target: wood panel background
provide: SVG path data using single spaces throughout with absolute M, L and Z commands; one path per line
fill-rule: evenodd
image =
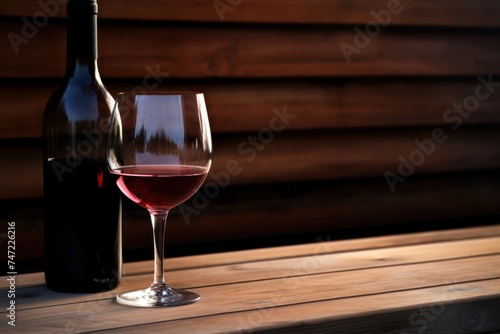
M 114 96 L 118 91 L 143 88 L 163 90 L 197 90 L 205 92 L 214 139 L 214 163 L 211 176 L 197 197 L 171 213 L 167 239 L 173 254 L 316 240 L 470 225 L 494 223 L 500 214 L 500 2 L 493 0 L 386 1 L 212 0 L 151 0 L 148 5 L 128 0 L 108 0 L 99 2 L 99 67 L 104 82 Z M 18 222 L 18 259 L 26 262 L 25 271 L 39 269 L 42 247 L 41 121 L 45 102 L 62 77 L 65 64 L 65 7 L 62 0 L 20 0 L 0 3 L 0 143 L 0 220 Z M 125 205 L 124 242 L 127 260 L 149 255 L 151 241 L 147 214 L 129 204 Z M 391 187 L 386 180 L 388 173 L 401 174 Z

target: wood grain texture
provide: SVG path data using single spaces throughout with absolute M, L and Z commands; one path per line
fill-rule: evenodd
M 445 231 L 442 236 L 444 240 L 409 246 L 404 245 L 412 235 L 398 237 L 403 243 L 380 248 L 370 239 L 363 239 L 353 242 L 341 252 L 335 251 L 335 242 L 305 245 L 296 253 L 293 247 L 279 248 L 275 258 L 271 250 L 264 261 L 260 251 L 229 254 L 233 262 L 228 264 L 221 255 L 205 256 L 202 262 L 186 257 L 177 260 L 184 262 L 183 269 L 170 269 L 167 274 L 168 280 L 174 286 L 193 290 L 201 294 L 202 299 L 195 304 L 168 309 L 146 309 L 126 307 L 114 302 L 114 294 L 148 285 L 151 279 L 152 261 L 132 264 L 135 274 L 128 273 L 118 288 L 113 291 L 94 294 L 61 294 L 47 290 L 40 276 L 30 275 L 26 285 L 20 275 L 17 289 L 19 305 L 17 311 L 18 327 L 25 331 L 50 332 L 65 330 L 73 332 L 91 331 L 132 332 L 143 331 L 196 332 L 219 333 L 243 331 L 300 333 L 305 332 L 329 333 L 334 329 L 339 332 L 396 333 L 415 330 L 425 324 L 431 333 L 441 333 L 445 330 L 455 333 L 480 332 L 494 332 L 500 329 L 498 314 L 500 310 L 500 271 L 496 265 L 500 258 L 500 245 L 495 227 L 488 227 L 483 232 L 470 230 L 467 239 L 447 241 Z M 357 250 L 360 242 L 365 242 L 364 250 Z M 482 238 L 486 231 L 493 234 L 490 238 Z M 474 322 L 466 321 L 473 316 Z
M 137 20 L 225 22 L 247 23 L 352 24 L 365 24 L 376 19 L 371 12 L 387 11 L 390 2 L 386 0 L 354 1 L 330 0 L 332 1 L 311 0 L 306 3 L 299 0 L 275 0 L 271 2 L 263 0 L 244 1 L 240 0 L 228 1 L 199 0 L 190 2 L 179 0 L 164 1 L 160 0 L 150 0 L 147 7 L 135 1 L 124 0 L 109 0 L 99 2 L 99 15 L 102 19 Z M 483 0 L 479 1 L 469 0 L 458 2 L 451 0 L 442 0 L 438 1 L 421 1 L 415 2 L 405 1 L 397 2 L 388 18 L 382 17 L 379 21 L 393 25 L 444 26 L 467 27 L 498 27 L 500 23 L 496 14 L 500 9 L 497 1 L 491 0 Z M 64 17 L 64 8 L 62 0 L 42 1 L 53 5 L 46 11 L 36 0 L 19 0 L 12 3 L 3 3 L 1 9 L 3 15 L 14 16 L 25 16 L 30 17 L 39 12 L 44 11 L 54 17 Z
M 362 333 L 374 334 L 387 333 L 395 334 L 416 331 L 425 327 L 426 333 L 441 334 L 447 331 L 456 334 L 466 334 L 471 332 L 463 322 L 464 317 L 478 309 L 484 310 L 480 319 L 487 322 L 476 327 L 485 330 L 495 330 L 499 325 L 495 315 L 498 311 L 498 299 L 483 298 L 473 302 L 461 302 L 445 305 L 446 316 L 436 317 L 432 314 L 427 315 L 434 321 L 424 321 L 418 316 L 422 309 L 436 308 L 440 312 L 443 300 L 441 296 L 451 293 L 444 287 L 419 289 L 418 291 L 390 293 L 382 295 L 368 296 L 347 300 L 343 299 L 312 304 L 301 304 L 285 307 L 265 308 L 251 311 L 239 312 L 237 318 L 232 314 L 222 314 L 195 319 L 170 321 L 115 329 L 96 332 L 125 333 L 135 333 L 141 330 L 145 330 L 153 332 L 167 330 L 173 332 L 196 331 L 203 327 L 203 333 L 249 332 L 268 333 L 337 333 L 341 334 Z M 488 281 L 458 284 L 453 287 L 463 290 L 452 296 L 466 300 L 473 294 L 464 292 L 471 290 L 494 294 L 498 282 Z M 402 310 L 394 311 L 393 306 L 394 299 L 408 300 L 407 304 L 402 304 Z M 353 309 L 362 312 L 363 316 L 357 317 L 354 321 L 350 315 Z M 294 316 L 296 320 L 290 322 L 290 315 Z M 409 323 L 409 318 L 414 319 L 413 326 Z M 377 307 L 382 307 L 382 310 L 373 310 Z
M 444 142 L 440 143 L 433 141 L 432 133 L 436 129 L 425 130 L 352 132 L 320 131 L 299 134 L 295 132 L 280 132 L 275 134 L 268 129 L 255 133 L 218 137 L 214 138 L 214 160 L 209 180 L 215 175 L 227 175 L 228 181 L 217 181 L 222 184 L 280 183 L 322 180 L 335 180 L 368 177 L 375 177 L 383 181 L 387 179 L 386 172 L 393 173 L 392 180 L 399 174 L 399 181 L 393 181 L 396 187 L 404 182 L 407 176 L 443 172 L 496 169 L 500 168 L 500 149 L 497 144 L 500 140 L 500 133 L 481 129 L 470 129 L 466 128 L 456 131 L 443 129 Z M 40 197 L 42 186 L 42 153 L 39 147 L 8 147 L 0 147 L 0 153 L 4 160 L 3 170 L 5 174 L 0 183 L 0 199 L 13 198 Z
M 363 238 L 357 238 L 346 240 L 336 240 L 319 238 L 313 243 L 276 247 L 265 247 L 245 250 L 189 256 L 189 262 L 185 256 L 168 258 L 164 266 L 167 271 L 226 265 L 237 265 L 241 263 L 257 263 L 274 259 L 287 259 L 303 257 L 312 254 L 316 256 L 354 251 L 365 251 L 383 249 L 390 247 L 401 247 L 419 245 L 428 245 L 432 248 L 436 243 L 443 242 L 447 245 L 455 241 L 466 240 L 470 243 L 480 243 L 484 239 L 495 238 L 500 235 L 500 225 L 473 227 L 439 231 L 423 232 L 407 234 L 373 237 L 369 239 Z M 124 269 L 124 276 L 130 276 L 148 273 L 150 261 L 127 262 Z M 39 285 L 44 278 L 42 273 L 35 272 L 21 275 L 18 281 L 22 287 L 33 287 Z M 7 288 L 6 282 L 0 282 L 0 288 Z
M 148 75 L 148 68 L 165 77 L 167 72 L 170 78 L 210 78 L 231 77 L 246 78 L 267 77 L 411 76 L 500 74 L 500 65 L 497 60 L 500 56 L 499 34 L 494 30 L 478 31 L 467 31 L 443 29 L 438 32 L 434 29 L 417 30 L 388 28 L 368 42 L 355 43 L 355 30 L 343 27 L 287 27 L 265 26 L 252 27 L 240 26 L 229 29 L 219 26 L 167 25 L 163 24 L 117 25 L 104 23 L 99 26 L 99 52 L 101 75 L 110 78 L 142 78 Z M 1 40 L 0 59 L 4 65 L 0 78 L 57 78 L 63 76 L 65 60 L 65 25 L 55 23 L 47 25 L 25 44 L 19 45 L 17 54 L 7 38 Z M 21 25 L 10 22 L 0 23 L 0 31 L 21 34 Z M 346 58 L 345 53 L 339 46 L 343 43 L 357 46 L 359 50 Z
M 371 250 L 420 245 L 422 247 L 434 247 L 436 243 L 444 242 L 448 245 L 452 242 L 466 240 L 471 243 L 480 242 L 483 248 L 486 244 L 481 243 L 483 239 L 496 238 L 500 235 L 500 225 L 485 226 L 453 229 L 449 230 L 424 232 L 366 238 L 357 238 L 346 240 L 337 240 L 333 241 L 325 239 L 319 239 L 314 243 L 287 246 L 251 249 L 247 250 L 190 256 L 188 261 L 183 257 L 171 258 L 166 261 L 165 266 L 166 270 L 192 269 L 199 267 L 209 267 L 219 265 L 236 265 L 241 263 L 252 262 L 258 263 L 264 261 L 304 257 L 311 254 L 322 255 L 355 251 L 367 251 Z M 150 261 L 126 263 L 127 275 L 144 274 Z M 28 280 L 23 285 L 31 285 L 36 284 L 36 277 L 27 275 Z
M 374 278 L 383 270 L 389 275 L 396 275 L 396 270 L 402 270 L 401 266 L 425 267 L 426 263 L 450 261 L 460 267 L 460 263 L 475 257 L 481 257 L 477 262 L 483 261 L 483 257 L 495 257 L 498 253 L 499 237 L 492 237 L 453 241 L 447 241 L 425 245 L 397 246 L 386 248 L 336 252 L 331 251 L 325 252 L 325 248 L 335 249 L 336 247 L 328 242 L 308 245 L 310 251 L 314 250 L 313 255 L 301 256 L 293 256 L 289 254 L 284 258 L 277 258 L 269 256 L 267 260 L 251 261 L 232 256 L 236 261 L 227 265 L 219 263 L 207 264 L 213 261 L 210 256 L 205 256 L 209 262 L 196 266 L 190 263 L 179 268 L 172 268 L 172 264 L 166 266 L 172 285 L 184 284 L 188 286 L 204 287 L 246 283 L 259 283 L 269 281 L 287 279 L 299 279 L 303 276 L 326 275 L 337 273 L 340 279 L 344 272 L 349 275 L 358 270 L 364 270 L 374 273 L 366 276 Z M 126 277 L 130 278 L 129 286 L 118 290 L 137 289 L 136 285 L 148 280 L 151 275 L 150 261 L 133 263 L 136 271 L 126 269 Z M 60 305 L 65 303 L 54 299 L 59 293 L 49 291 L 34 303 L 19 306 L 19 310 L 35 307 L 47 307 Z M 40 283 L 39 277 L 32 274 L 26 280 L 22 279 L 22 284 L 33 285 L 32 290 L 39 289 Z M 72 302 L 85 301 L 89 296 L 82 295 L 73 297 Z M 2 282 L 0 288 L 8 288 L 8 282 Z M 191 277 L 185 282 L 181 282 L 181 276 Z M 174 264 L 180 262 L 183 258 L 173 259 Z M 112 296 L 116 292 L 112 291 L 105 294 Z M 371 248 L 366 243 L 364 248 Z M 272 253 L 272 248 L 266 250 Z M 293 251 L 294 247 L 287 247 Z M 171 262 L 167 258 L 166 263 Z
M 458 126 L 474 124 L 500 124 L 500 94 L 488 92 L 477 78 L 432 79 L 378 79 L 320 80 L 261 80 L 233 83 L 231 81 L 211 82 L 165 80 L 157 89 L 164 90 L 181 90 L 200 91 L 204 93 L 209 113 L 211 129 L 214 134 L 223 133 L 256 132 L 269 127 L 277 109 L 281 114 L 286 107 L 287 113 L 296 116 L 286 125 L 285 130 L 341 129 L 416 126 Z M 0 99 L 4 102 L 0 110 L 0 139 L 26 138 L 41 138 L 42 118 L 46 101 L 57 85 L 51 81 L 35 83 L 0 84 Z M 454 109 L 454 105 L 469 102 L 469 98 L 475 96 L 477 87 L 480 94 L 487 94 L 487 98 L 480 101 L 474 111 L 469 113 L 465 108 L 464 117 L 457 113 L 449 114 L 448 109 Z M 111 80 L 106 85 L 114 97 L 120 91 L 132 90 L 142 84 L 141 80 L 132 80 L 126 83 Z M 30 98 L 26 98 L 26 91 L 30 91 Z
M 328 270 L 313 274 L 304 267 L 314 267 L 317 260 L 313 257 L 295 260 L 295 268 L 287 268 L 278 273 L 279 277 L 267 276 L 263 273 L 266 268 L 248 269 L 250 273 L 258 272 L 254 276 L 260 276 L 259 280 L 246 280 L 242 272 L 246 269 L 239 266 L 206 268 L 182 271 L 172 271 L 168 273 L 170 284 L 176 287 L 193 290 L 206 298 L 190 307 L 190 317 L 196 317 L 250 310 L 257 307 L 253 303 L 258 303 L 257 308 L 267 308 L 309 303 L 374 294 L 381 294 L 406 290 L 414 290 L 447 284 L 451 289 L 456 283 L 497 279 L 500 273 L 493 267 L 499 256 L 491 255 L 465 259 L 439 260 L 433 263 L 402 264 L 384 267 L 383 261 L 379 261 L 379 267 L 340 271 L 333 270 L 335 262 L 329 262 Z M 18 310 L 26 315 L 23 327 L 28 328 L 38 323 L 57 323 L 57 317 L 77 319 L 74 308 L 67 308 L 69 303 L 90 305 L 96 302 L 109 311 L 96 316 L 96 323 L 86 325 L 82 330 L 92 330 L 103 326 L 118 327 L 120 319 L 127 319 L 127 326 L 148 323 L 142 317 L 148 313 L 142 311 L 140 317 L 134 317 L 135 308 L 119 306 L 115 308 L 108 307 L 117 293 L 149 287 L 152 274 L 147 274 L 127 277 L 115 290 L 100 293 L 96 295 L 69 295 L 67 300 L 59 298 L 60 293 L 49 291 L 41 281 L 38 287 L 25 289 L 43 293 L 32 302 L 20 305 Z M 186 311 L 181 309 L 162 314 L 162 321 L 175 320 Z M 159 310 L 153 310 L 151 316 L 160 315 Z M 233 280 L 227 279 L 228 273 L 232 273 Z M 441 265 L 442 271 L 435 272 Z M 467 265 L 471 270 L 467 271 Z

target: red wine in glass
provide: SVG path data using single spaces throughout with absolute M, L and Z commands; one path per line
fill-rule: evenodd
M 199 188 L 207 176 L 208 170 L 204 167 L 184 165 L 138 165 L 136 166 L 127 166 L 111 171 L 119 176 L 117 183 L 120 190 L 130 199 L 144 208 L 151 210 L 168 210 L 182 203 L 192 196 Z

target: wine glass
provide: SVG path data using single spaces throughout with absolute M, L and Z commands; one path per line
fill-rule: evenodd
M 203 94 L 192 92 L 124 92 L 118 94 L 112 116 L 107 151 L 107 158 L 110 172 L 118 176 L 117 183 L 120 190 L 130 199 L 150 212 L 154 237 L 154 282 L 146 289 L 122 293 L 117 296 L 118 303 L 134 306 L 148 307 L 163 306 L 176 306 L 196 302 L 201 297 L 193 292 L 177 290 L 168 286 L 164 278 L 164 231 L 169 210 L 187 200 L 197 191 L 204 181 L 211 165 L 212 157 L 211 133 Z

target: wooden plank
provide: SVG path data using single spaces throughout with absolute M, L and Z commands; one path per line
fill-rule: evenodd
M 165 262 L 167 271 L 172 284 L 179 284 L 177 271 L 188 277 L 193 277 L 190 281 L 191 286 L 206 286 L 238 283 L 325 273 L 329 273 L 428 262 L 457 259 L 469 257 L 500 254 L 500 237 L 438 242 L 421 245 L 397 246 L 375 249 L 340 251 L 330 251 L 324 254 L 312 249 L 337 248 L 336 242 L 332 242 L 315 245 L 308 245 L 309 254 L 300 256 L 291 256 L 295 251 L 295 246 L 288 247 L 293 252 L 282 258 L 269 256 L 264 260 L 246 259 L 241 257 L 241 253 L 230 255 L 236 262 L 226 264 L 213 264 L 214 259 L 209 255 L 205 255 L 209 262 L 199 262 L 199 266 L 192 265 L 191 258 L 184 258 L 188 263 L 176 268 L 181 259 L 172 259 L 173 263 L 168 258 Z M 134 280 L 150 276 L 153 267 L 151 261 L 127 264 L 123 275 Z M 39 276 L 29 276 L 16 285 L 26 287 L 28 283 L 42 285 L 44 280 Z M 50 306 L 51 297 L 43 298 L 44 306 Z M 9 283 L 5 281 L 0 283 L 0 288 L 7 288 Z M 363 247 L 371 247 L 369 242 Z M 240 272 L 245 272 L 243 278 Z M 227 263 L 226 259 L 221 263 Z M 286 248 L 281 251 L 286 252 Z
M 277 307 L 350 298 L 368 295 L 382 294 L 440 286 L 445 286 L 449 289 L 455 285 L 466 282 L 492 280 L 500 276 L 497 266 L 500 256 L 497 255 L 454 260 L 351 271 L 283 278 L 272 280 L 256 281 L 226 285 L 218 285 L 202 287 L 190 286 L 190 276 L 183 276 L 178 286 L 182 288 L 191 288 L 202 295 L 201 301 L 185 307 L 169 309 L 169 313 L 159 309 L 139 309 L 113 304 L 110 292 L 93 295 L 68 295 L 65 299 L 66 305 L 19 310 L 16 315 L 24 319 L 22 329 L 56 330 L 71 323 L 77 325 L 80 331 L 112 328 L 144 324 L 160 320 L 165 321 L 179 319 L 186 319 L 203 316 Z M 144 286 L 145 281 L 128 279 L 116 289 L 115 293 Z M 396 299 L 391 304 L 398 308 L 402 300 Z M 87 299 L 76 303 L 72 302 L 82 298 Z M 351 310 L 351 315 L 359 313 Z
M 351 1 L 333 0 L 329 1 L 311 0 L 306 3 L 299 0 L 280 0 L 226 1 L 201 0 L 189 3 L 181 0 L 164 1 L 160 0 L 150 0 L 148 7 L 133 1 L 108 0 L 99 2 L 99 17 L 103 19 L 113 19 L 185 21 L 267 23 L 309 23 L 332 24 L 364 24 L 377 19 L 371 12 L 379 13 L 387 11 L 389 2 L 385 0 L 359 1 Z M 500 8 L 497 1 L 491 0 L 483 0 L 479 1 L 467 0 L 458 3 L 452 0 L 440 0 L 442 1 L 398 2 L 388 17 L 381 16 L 377 21 L 385 24 L 398 25 L 463 26 L 498 27 L 500 23 L 498 19 Z M 64 17 L 64 6 L 56 6 L 63 1 L 47 1 L 41 2 L 53 5 L 44 9 L 36 0 L 20 0 L 10 3 L 2 3 L 2 15 L 33 17 L 36 13 L 45 11 L 49 16 Z
M 426 333 L 442 334 L 445 329 L 455 334 L 468 334 L 471 330 L 464 321 L 464 315 L 473 314 L 479 309 L 482 311 L 480 319 L 485 322 L 474 326 L 490 333 L 500 328 L 497 315 L 500 307 L 498 299 L 488 299 L 489 294 L 496 296 L 499 286 L 498 280 L 484 281 L 456 284 L 451 287 L 438 287 L 414 290 L 313 303 L 301 304 L 283 307 L 272 307 L 242 312 L 207 316 L 184 320 L 164 321 L 129 327 L 121 327 L 95 332 L 118 333 L 157 332 L 166 331 L 173 333 L 197 332 L 201 330 L 205 333 L 251 332 L 266 333 L 325 333 L 348 334 L 355 333 L 380 334 L 383 329 L 386 334 L 413 333 L 424 328 Z M 358 311 L 361 316 L 354 318 L 352 314 L 353 310 Z M 397 307 L 393 304 L 395 300 L 401 301 Z M 428 319 L 424 318 L 423 311 L 427 311 Z M 481 294 L 487 298 L 480 298 Z
M 382 79 L 344 80 L 340 81 L 306 80 L 282 81 L 282 80 L 238 82 L 214 82 L 206 83 L 194 81 L 185 82 L 166 79 L 159 88 L 163 90 L 191 90 L 204 92 L 213 133 L 244 132 L 258 131 L 264 128 L 269 128 L 271 120 L 275 117 L 274 110 L 282 111 L 286 107 L 287 113 L 294 115 L 301 120 L 291 122 L 286 126 L 286 130 L 299 130 L 366 127 L 419 126 L 456 125 L 455 120 L 450 121 L 447 111 L 471 96 L 475 96 L 476 87 L 481 84 L 477 78 L 413 80 L 409 79 L 387 80 Z M 0 138 L 41 138 L 43 112 L 47 99 L 57 86 L 50 81 L 43 81 L 39 83 L 0 84 L 0 99 L 5 102 L 0 110 Z M 461 117 L 462 124 L 487 124 L 500 123 L 500 94 L 493 93 L 483 100 L 468 118 Z M 131 81 L 127 84 L 112 81 L 106 86 L 114 96 L 120 91 L 130 90 L 140 85 L 141 80 Z M 25 91 L 31 91 L 29 99 L 25 98 Z M 486 89 L 480 93 L 489 93 Z
M 500 254 L 499 237 L 487 239 L 436 243 L 425 245 L 404 246 L 362 251 L 312 255 L 282 259 L 273 259 L 255 262 L 242 262 L 224 266 L 202 267 L 182 270 L 182 276 L 194 277 L 190 282 L 190 286 L 209 286 L 261 281 L 329 273 L 371 269 L 438 261 L 451 260 L 471 257 Z M 173 286 L 182 284 L 179 274 L 174 271 L 168 271 L 167 273 Z M 135 274 L 134 281 L 151 276 L 152 265 L 150 261 L 147 266 L 142 268 L 148 274 Z M 130 274 L 126 276 L 131 278 Z
M 488 293 L 495 295 L 499 285 L 497 280 L 453 284 L 456 293 L 449 287 L 438 287 L 337 300 L 280 307 L 263 308 L 249 311 L 200 317 L 187 320 L 162 321 L 131 327 L 120 327 L 103 331 L 107 333 L 127 333 L 168 331 L 170 333 L 196 332 L 201 330 L 205 333 L 253 332 L 264 333 L 329 333 L 348 334 L 355 333 L 380 334 L 384 329 L 384 333 L 413 333 L 425 327 L 425 333 L 442 334 L 444 329 L 457 334 L 471 333 L 464 323 L 464 315 L 481 309 L 484 322 L 476 327 L 491 331 L 500 329 L 497 316 L 499 309 L 498 299 L 488 299 Z M 359 311 L 360 316 L 352 318 L 353 310 Z M 393 300 L 401 300 L 397 311 Z M 426 309 L 428 320 L 422 315 Z M 487 298 L 478 298 L 479 294 Z M 446 301 L 442 296 L 447 296 Z
M 289 259 L 310 256 L 317 257 L 322 255 L 358 251 L 366 251 L 382 249 L 386 251 L 390 247 L 419 246 L 423 248 L 428 247 L 434 247 L 435 244 L 442 245 L 457 244 L 451 242 L 463 240 L 470 244 L 493 239 L 500 235 L 500 225 L 474 227 L 437 231 L 386 236 L 333 241 L 329 238 L 323 239 L 319 238 L 315 243 L 254 249 L 210 254 L 203 254 L 194 256 L 169 258 L 165 260 L 164 266 L 166 271 L 173 271 L 205 267 L 206 268 L 227 265 L 234 265 L 244 263 L 258 263 L 263 261 Z M 128 262 L 124 264 L 124 276 L 130 276 L 148 273 L 151 269 L 151 261 Z M 20 288 L 34 287 L 44 284 L 43 273 L 31 273 L 18 276 L 17 285 Z M 5 288 L 7 283 L 0 281 L 0 288 Z M 24 233 L 21 229 L 20 236 Z
M 419 150 L 414 141 L 428 139 L 434 129 L 426 131 L 418 130 L 408 130 L 403 133 L 399 130 L 375 131 L 368 130 L 350 131 L 330 131 L 299 134 L 295 132 L 275 134 L 268 145 L 264 145 L 260 138 L 267 138 L 268 130 L 242 137 L 236 136 L 216 139 L 214 146 L 214 173 L 226 169 L 227 162 L 233 160 L 241 167 L 241 173 L 231 178 L 231 184 L 307 181 L 329 179 L 339 179 L 365 177 L 382 177 L 387 170 L 397 174 L 400 156 L 407 160 Z M 458 132 L 445 134 L 448 139 L 441 144 L 436 145 L 435 153 L 425 157 L 423 163 L 415 169 L 415 174 L 449 171 L 459 171 L 499 167 L 499 149 L 497 144 L 500 135 L 484 129 L 478 130 L 462 130 Z M 257 141 L 255 146 L 253 140 Z
M 276 261 L 286 272 L 277 279 L 273 279 L 272 260 L 252 264 L 252 255 L 228 266 L 194 269 L 197 273 L 192 270 L 178 270 L 169 276 L 175 282 L 175 275 L 179 275 L 178 284 L 189 286 L 189 281 L 198 276 L 198 291 L 203 290 L 211 306 L 203 309 L 213 311 L 205 314 L 193 305 L 182 308 L 171 309 L 170 316 L 159 310 L 145 310 L 123 307 L 110 302 L 108 295 L 114 292 L 88 295 L 56 294 L 39 287 L 24 288 L 20 282 L 17 290 L 18 298 L 22 299 L 17 315 L 22 315 L 23 323 L 19 325 L 28 331 L 37 320 L 47 321 L 39 328 L 54 330 L 60 326 L 69 326 L 76 330 L 91 330 L 88 326 L 92 323 L 92 329 L 99 330 L 155 329 L 161 326 L 175 331 L 183 320 L 195 327 L 201 326 L 209 331 L 221 330 L 222 326 L 214 326 L 216 318 L 234 330 L 235 321 L 241 330 L 258 329 L 278 330 L 278 326 L 285 331 L 318 328 L 315 323 L 326 330 L 333 326 L 346 331 L 356 324 L 367 326 L 383 319 L 387 329 L 410 330 L 412 325 L 407 319 L 420 309 L 433 307 L 446 312 L 440 317 L 435 317 L 429 325 L 432 333 L 439 333 L 439 329 L 456 323 L 467 310 L 481 310 L 482 330 L 495 330 L 499 325 L 496 315 L 499 309 L 498 292 L 498 279 L 487 277 L 500 274 L 494 265 L 499 255 L 483 256 L 499 251 L 497 238 L 490 238 L 378 249 L 373 252 L 365 251 L 320 255 L 309 245 L 308 256 L 288 257 Z M 150 274 L 139 276 L 118 289 L 131 289 L 149 278 Z M 272 322 L 268 319 L 250 321 L 247 316 L 266 315 L 273 312 Z M 284 313 L 301 315 L 299 323 L 283 317 Z M 241 287 L 248 284 L 263 291 L 272 291 L 266 295 Z M 301 302 L 301 298 L 309 298 L 307 290 L 324 297 Z M 377 293 L 380 282 L 384 287 L 392 280 L 396 281 L 390 288 Z M 236 300 L 230 290 L 238 289 L 244 300 Z M 346 307 L 332 315 L 331 308 L 338 303 Z M 127 316 L 119 321 L 119 312 L 137 312 L 132 316 Z M 471 236 L 493 231 L 489 228 L 473 232 Z M 226 285 L 228 275 L 239 283 Z M 335 288 L 343 282 L 349 285 L 349 289 Z M 328 280 L 327 289 L 321 288 L 323 278 Z M 307 289 L 311 284 L 317 287 L 319 282 L 319 291 Z M 374 293 L 363 293 L 364 289 L 375 288 Z M 401 286 L 407 283 L 414 286 L 410 290 Z M 333 281 L 326 279 L 334 270 Z M 267 296 L 257 301 L 255 296 Z M 473 279 L 476 274 L 482 277 L 478 280 Z M 241 275 L 242 271 L 255 276 Z M 59 308 L 57 300 L 64 302 Z M 201 274 L 204 269 L 212 272 Z M 328 310 L 328 314 L 314 309 L 321 310 Z M 409 276 L 401 280 L 400 275 Z M 482 273 L 472 274 L 479 269 Z M 280 289 L 275 289 L 281 282 Z M 372 244 L 368 238 L 367 245 Z M 357 266 L 364 269 L 356 270 Z
M 500 133 L 484 128 L 473 129 L 465 128 L 455 131 L 443 128 L 438 140 L 447 139 L 441 144 L 432 141 L 434 129 L 422 130 L 400 130 L 374 131 L 362 130 L 345 132 L 339 131 L 298 133 L 294 132 L 281 132 L 274 134 L 268 128 L 255 134 L 214 137 L 214 163 L 211 170 L 212 175 L 227 174 L 231 185 L 269 182 L 274 183 L 367 177 L 375 177 L 385 181 L 384 173 L 389 172 L 399 175 L 398 169 L 414 167 L 414 173 L 403 173 L 404 179 L 408 176 L 451 171 L 456 172 L 474 170 L 494 169 L 500 167 L 500 149 L 496 143 L 500 141 Z M 3 177 L 0 184 L 0 199 L 35 197 L 41 197 L 42 179 L 41 149 L 36 147 L 0 147 L 0 153 L 3 158 Z M 422 143 L 429 143 L 426 149 L 419 148 L 415 141 Z M 394 190 L 402 184 L 395 181 Z M 427 156 L 422 149 L 432 153 Z M 411 167 L 400 167 L 401 163 Z
M 500 46 L 496 30 L 467 31 L 443 29 L 413 30 L 388 28 L 365 44 L 356 43 L 356 31 L 346 27 L 289 27 L 269 26 L 259 27 L 237 26 L 230 29 L 220 26 L 163 25 L 153 24 L 137 25 L 114 25 L 104 22 L 99 29 L 101 75 L 108 78 L 142 78 L 152 71 L 156 77 L 169 73 L 170 78 L 263 77 L 322 77 L 471 75 L 500 73 Z M 40 29 L 36 35 L 25 44 L 12 43 L 6 38 L 1 40 L 0 59 L 4 65 L 0 78 L 51 78 L 63 76 L 65 62 L 65 29 L 63 24 L 51 23 Z M 17 23 L 5 22 L 0 24 L 0 30 L 22 35 L 22 27 Z M 341 44 L 358 45 L 358 50 L 350 55 Z M 127 36 L 122 41 L 116 36 Z

